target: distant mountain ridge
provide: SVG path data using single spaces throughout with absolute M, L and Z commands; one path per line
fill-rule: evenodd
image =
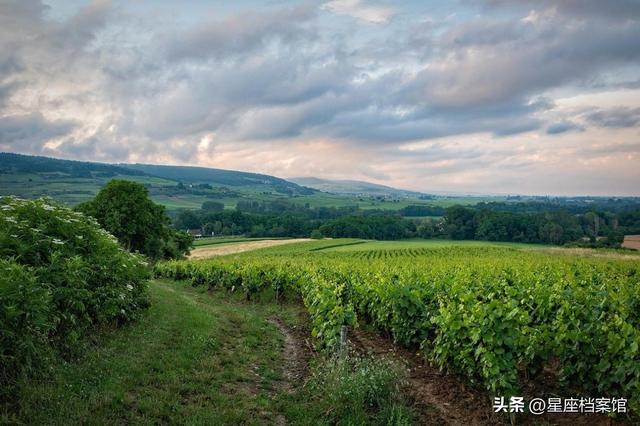
M 140 163 L 132 164 L 120 163 L 118 166 L 144 173 L 145 174 L 185 183 L 214 183 L 218 185 L 229 186 L 240 186 L 263 185 L 272 186 L 280 192 L 290 192 L 302 194 L 310 194 L 316 191 L 312 189 L 303 187 L 297 184 L 278 177 L 256 173 L 192 166 L 174 166 L 139 164 Z
M 281 178 L 255 173 L 191 166 L 172 166 L 122 163 L 114 164 L 69 160 L 40 156 L 34 156 L 11 153 L 0 153 L 0 173 L 6 174 L 35 173 L 49 174 L 54 173 L 64 174 L 77 178 L 84 178 L 118 176 L 141 176 L 156 177 L 186 184 L 208 184 L 216 186 L 235 187 L 246 187 L 253 186 L 280 193 L 291 195 L 304 195 L 313 194 L 317 190 L 304 187 Z
M 377 196 L 375 195 L 401 197 L 417 197 L 425 194 L 419 192 L 400 189 L 378 184 L 363 181 L 351 180 L 336 180 L 324 179 L 313 177 L 296 177 L 286 179 L 296 184 L 316 189 L 325 192 L 340 194 Z
M 106 163 L 99 163 L 60 159 L 50 157 L 26 155 L 13 153 L 0 153 L 0 173 L 64 173 L 78 177 L 82 177 L 91 171 L 101 173 L 138 176 L 146 174 L 144 172 Z

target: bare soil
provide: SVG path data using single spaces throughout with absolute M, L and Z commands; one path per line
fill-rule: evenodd
M 640 250 L 640 235 L 626 235 L 622 244 L 622 247 L 631 249 Z
M 301 384 L 303 380 L 308 374 L 309 361 L 313 355 L 313 350 L 309 340 L 304 336 L 308 335 L 306 330 L 301 327 L 290 327 L 278 318 L 274 317 L 268 319 L 268 322 L 275 326 L 282 334 L 284 338 L 283 357 L 284 362 L 282 367 L 283 371 L 284 380 L 281 384 L 281 389 L 292 394 L 296 386 Z
M 555 247 L 542 249 L 540 251 L 550 254 L 557 255 L 571 255 L 587 257 L 592 257 L 612 259 L 631 260 L 640 260 L 640 254 L 638 254 L 631 252 L 627 254 L 623 253 L 600 251 L 596 249 L 586 248 L 574 248 Z M 623 243 L 623 247 L 626 247 Z
M 224 244 L 200 247 L 193 249 L 188 259 L 203 259 L 213 257 L 239 253 L 264 248 L 300 242 L 310 241 L 310 239 L 301 238 L 297 239 L 273 240 L 248 241 L 250 242 Z

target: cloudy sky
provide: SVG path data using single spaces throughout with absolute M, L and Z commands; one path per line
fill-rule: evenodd
M 323 1 L 67 1 L 0 0 L 0 150 L 83 160 L 197 165 L 260 172 L 283 177 L 306 176 L 358 179 L 410 189 L 492 193 L 640 195 L 640 0 L 527 0 L 391 1 L 341 0 Z

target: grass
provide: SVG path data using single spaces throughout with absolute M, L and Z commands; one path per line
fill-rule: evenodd
M 19 385 L 14 406 L 0 406 L 0 423 L 65 425 L 70 424 L 238 424 L 260 425 L 284 423 L 305 425 L 326 424 L 349 424 L 334 416 L 336 412 L 352 413 L 350 424 L 407 424 L 409 412 L 395 390 L 394 376 L 381 371 L 368 380 L 371 365 L 354 364 L 338 375 L 332 362 L 317 357 L 310 385 L 324 379 L 326 386 L 295 386 L 291 392 L 285 390 L 282 351 L 284 339 L 280 331 L 267 319 L 277 317 L 290 327 L 304 325 L 303 307 L 296 303 L 275 304 L 270 294 L 262 294 L 253 302 L 246 302 L 240 294 L 221 292 L 209 293 L 203 288 L 193 288 L 187 283 L 160 280 L 151 282 L 152 306 L 142 319 L 121 329 L 102 331 L 81 359 L 54 366 L 45 379 L 24 381 Z M 348 383 L 363 387 L 347 393 Z M 335 401 L 337 390 L 341 390 L 341 400 Z
M 29 383 L 22 387 L 19 400 L 22 409 L 19 418 L 30 424 L 167 423 L 183 423 L 188 418 L 190 423 L 211 424 L 274 421 L 277 409 L 273 394 L 275 385 L 280 378 L 279 359 L 282 337 L 277 329 L 266 321 L 267 316 L 275 313 L 274 306 L 251 305 L 242 308 L 216 300 L 183 284 L 160 281 L 151 284 L 152 307 L 143 320 L 120 331 L 103 336 L 104 342 L 78 361 L 57 367 L 49 380 Z M 289 321 L 295 321 L 297 307 L 283 307 L 277 313 Z

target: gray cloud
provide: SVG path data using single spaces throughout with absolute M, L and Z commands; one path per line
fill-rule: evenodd
M 461 24 L 444 34 L 440 48 L 442 53 L 416 77 L 414 93 L 421 95 L 425 101 L 452 108 L 480 107 L 505 102 L 522 102 L 532 95 L 551 88 L 573 83 L 579 83 L 616 64 L 636 64 L 640 58 L 640 45 L 634 41 L 640 38 L 640 21 L 611 27 L 609 23 L 586 21 L 566 27 L 562 19 L 551 18 L 541 24 L 533 24 L 519 21 L 499 22 L 483 19 Z
M 14 150 L 19 149 L 34 153 L 39 151 L 44 143 L 54 138 L 68 134 L 74 127 L 74 123 L 66 121 L 49 121 L 43 117 L 40 113 L 30 113 L 32 114 L 0 117 L 0 146 L 4 150 Z
M 571 17 L 591 17 L 613 19 L 631 19 L 640 17 L 640 3 L 636 0 L 618 0 L 612 1 L 590 0 L 564 0 L 560 1 L 550 0 L 484 0 L 485 4 L 494 7 L 524 7 L 530 10 L 550 10 L 557 13 Z
M 571 121 L 560 121 L 562 122 L 553 123 L 547 127 L 546 133 L 551 135 L 560 134 L 573 131 L 584 131 L 584 127 L 578 124 Z
M 622 128 L 634 127 L 640 125 L 640 108 L 616 107 L 618 108 L 614 108 L 603 110 L 599 110 L 586 115 L 586 119 L 590 124 L 601 127 Z
M 314 33 L 303 25 L 315 15 L 316 8 L 310 3 L 287 9 L 264 13 L 247 12 L 233 15 L 221 20 L 216 19 L 207 21 L 183 33 L 173 34 L 165 41 L 166 45 L 167 55 L 170 60 L 219 58 L 229 56 L 246 55 L 261 49 L 265 49 L 270 43 L 278 41 L 285 45 L 302 39 L 310 39 Z

